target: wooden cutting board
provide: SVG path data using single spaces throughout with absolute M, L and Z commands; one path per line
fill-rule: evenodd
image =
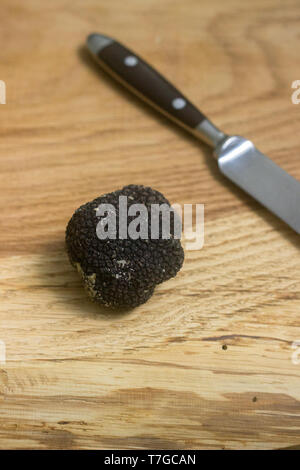
M 96 0 L 54 1 L 43 5 L 35 0 L 1 0 L 1 60 L 0 79 L 6 81 L 7 103 L 0 106 L 1 283 L 0 350 L 6 346 L 6 361 L 0 365 L 0 448 L 70 449 L 91 448 L 195 449 L 199 448 L 234 449 L 294 447 L 300 444 L 300 349 L 292 342 L 300 340 L 299 236 L 220 175 L 208 149 L 125 92 L 94 65 L 83 47 L 86 35 L 96 30 L 118 38 L 155 66 L 202 109 L 224 131 L 248 136 L 259 148 L 299 180 L 300 176 L 300 106 L 291 103 L 292 82 L 300 78 L 298 41 L 300 6 L 295 0 L 253 0 L 249 3 L 236 0 L 161 0 L 100 2 Z M 64 252 L 64 229 L 74 210 L 82 203 L 131 183 L 149 185 L 163 192 L 172 203 L 205 203 L 205 244 L 201 251 L 187 251 L 184 267 L 177 277 L 159 286 L 148 303 L 123 316 L 90 303 Z

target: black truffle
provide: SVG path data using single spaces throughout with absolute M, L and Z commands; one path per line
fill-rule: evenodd
M 171 210 L 168 200 L 159 192 L 149 187 L 138 185 L 129 185 L 120 190 L 101 196 L 83 205 L 77 209 L 68 223 L 66 231 L 66 247 L 71 264 L 76 267 L 82 278 L 87 292 L 93 300 L 110 307 L 119 307 L 130 308 L 135 307 L 147 301 L 152 295 L 156 285 L 175 276 L 183 264 L 184 254 L 179 238 L 174 236 L 174 218 L 176 214 Z M 129 237 L 120 240 L 119 225 L 119 196 L 127 196 L 127 209 L 133 204 L 142 204 L 146 207 L 148 237 L 133 239 Z M 102 204 L 110 204 L 115 208 L 116 222 L 115 239 L 108 238 L 100 240 L 96 230 L 98 225 L 106 218 L 108 212 L 99 216 L 98 208 Z M 163 216 L 159 214 L 159 233 L 156 239 L 151 238 L 151 204 L 166 204 L 170 212 L 171 220 L 168 237 L 162 231 L 161 221 Z M 127 220 L 127 226 L 137 217 L 128 215 Z

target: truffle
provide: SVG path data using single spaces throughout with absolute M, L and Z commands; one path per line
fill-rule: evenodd
M 79 207 L 72 216 L 66 228 L 66 248 L 71 263 L 78 271 L 82 278 L 85 289 L 93 300 L 109 307 L 133 308 L 147 301 L 152 295 L 156 285 L 175 276 L 183 264 L 184 254 L 176 228 L 177 214 L 171 210 L 168 200 L 159 192 L 151 188 L 140 185 L 128 185 L 117 191 L 103 195 Z M 147 230 L 142 237 L 141 223 L 136 225 L 140 230 L 140 236 L 134 240 L 131 236 L 124 237 L 121 233 L 119 224 L 121 217 L 120 196 L 126 196 L 127 206 L 126 222 L 128 231 L 131 222 L 137 219 L 135 215 L 131 215 L 130 208 L 133 204 L 143 204 L 144 210 L 140 222 L 147 222 Z M 163 205 L 169 209 L 170 221 L 167 234 L 162 229 L 162 213 L 159 211 L 159 230 L 155 239 L 151 230 L 151 223 L 153 230 L 152 205 Z M 104 238 L 99 237 L 99 228 L 104 230 L 102 226 L 104 222 L 107 229 L 109 209 L 103 212 L 99 211 L 100 207 L 113 207 L 115 211 L 115 225 L 110 237 Z M 102 206 L 108 203 L 112 206 Z

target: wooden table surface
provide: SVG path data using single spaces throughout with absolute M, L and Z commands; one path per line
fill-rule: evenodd
M 6 346 L 6 361 L 0 365 L 0 447 L 19 449 L 139 448 L 182 449 L 266 449 L 297 446 L 300 442 L 300 367 L 297 349 L 292 348 L 294 341 L 300 340 L 299 236 L 220 175 L 207 148 L 125 92 L 94 65 L 83 46 L 87 34 L 97 31 L 116 37 L 153 64 L 227 133 L 239 133 L 252 139 L 257 146 L 296 178 L 300 179 L 300 106 L 291 103 L 292 81 L 300 79 L 299 42 L 300 3 L 295 0 L 226 0 L 126 0 L 103 1 L 95 0 L 54 0 L 50 2 L 1 0 L 1 76 L 7 86 L 7 104 L 1 105 L 0 176 L 1 215 L 0 246 L 1 286 L 0 347 Z M 159 286 L 148 303 L 126 314 L 115 314 L 90 302 L 66 257 L 64 246 L 64 227 L 75 209 L 82 203 L 131 183 L 149 185 L 163 192 L 172 203 L 205 203 L 205 244 L 201 251 L 187 251 L 184 267 L 177 277 Z

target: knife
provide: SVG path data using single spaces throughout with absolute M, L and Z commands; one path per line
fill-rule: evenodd
M 295 179 L 258 150 L 251 141 L 237 135 L 229 136 L 221 131 L 182 94 L 153 68 L 138 56 L 120 43 L 109 37 L 99 34 L 90 34 L 87 39 L 87 46 L 92 55 L 104 70 L 152 106 L 213 148 L 213 155 L 216 159 L 220 170 L 223 174 L 284 221 L 299 234 L 300 230 L 300 182 Z

